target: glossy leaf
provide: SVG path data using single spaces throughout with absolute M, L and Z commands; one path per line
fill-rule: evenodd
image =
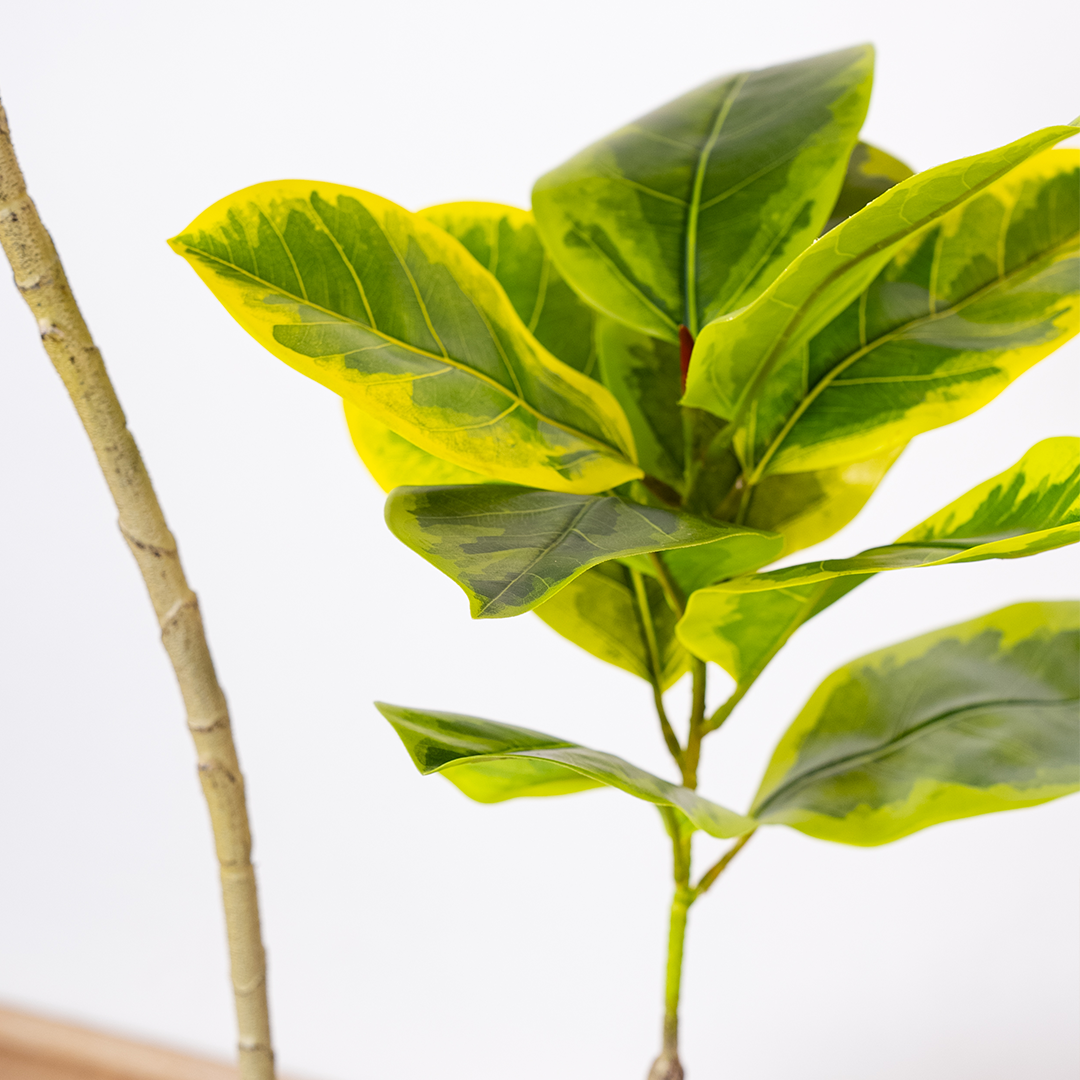
M 600 491 L 638 475 L 629 427 L 616 401 L 604 387 L 552 357 L 527 330 L 496 280 L 452 237 L 428 221 L 368 192 L 323 183 L 284 181 L 253 186 L 228 197 L 203 212 L 171 245 L 184 256 L 239 323 L 280 359 L 359 406 L 416 446 L 462 467 L 500 479 L 575 491 Z
M 597 314 L 578 297 L 558 272 L 541 241 L 531 212 L 502 204 L 478 202 L 459 202 L 439 205 L 420 211 L 420 215 L 455 237 L 503 286 L 515 310 L 538 341 L 557 358 L 595 379 L 596 351 L 593 340 L 593 322 Z
M 968 492 L 899 538 L 893 545 L 868 550 L 853 558 L 811 563 L 739 578 L 694 593 L 677 631 L 680 638 L 695 655 L 717 662 L 739 682 L 750 678 L 798 627 L 877 572 L 1000 558 L 1023 557 L 1076 542 L 1080 534 L 1080 438 L 1058 437 L 1038 443 L 1012 467 Z
M 534 211 L 543 241 L 568 282 L 595 307 L 636 330 L 677 343 L 680 324 L 695 334 L 709 320 L 751 302 L 821 230 L 836 200 L 868 104 L 874 55 L 870 46 L 861 46 L 776 67 L 721 77 L 681 97 L 589 147 L 538 181 L 533 192 Z
M 494 803 L 517 797 L 565 794 L 602 786 L 614 787 L 649 803 L 679 808 L 697 828 L 719 838 L 732 838 L 754 829 L 756 822 L 701 797 L 689 789 L 669 783 L 614 756 L 531 730 L 459 714 L 421 710 L 376 703 L 378 709 L 395 729 L 421 774 L 441 773 L 468 796 L 481 803 Z
M 354 447 L 376 482 L 386 492 L 403 485 L 461 484 L 493 482 L 491 478 L 464 468 L 424 451 L 372 417 L 366 410 L 346 400 L 344 404 L 346 421 Z
M 786 824 L 812 836 L 857 845 L 880 845 L 939 822 L 1038 804 L 1080 789 L 1080 685 L 1080 604 L 1070 602 L 1024 603 L 875 652 L 840 668 L 823 682 L 778 744 L 751 811 L 761 822 Z
M 1077 151 L 1056 151 L 1028 158 L 1075 131 L 1070 126 L 1046 129 L 1001 149 L 933 169 L 902 182 L 830 232 L 792 264 L 772 288 L 745 311 L 707 326 L 695 346 L 684 404 L 708 409 L 733 422 L 734 442 L 751 485 L 767 472 L 801 472 L 871 457 L 924 431 L 961 418 L 988 402 L 1022 372 L 1064 342 L 1076 328 Z
M 851 153 L 841 190 L 824 230 L 828 231 L 860 210 L 896 184 L 914 175 L 913 170 L 893 156 L 869 144 L 860 141 Z
M 615 561 L 609 561 L 588 569 L 533 610 L 548 626 L 592 655 L 667 689 L 679 679 L 688 668 L 689 656 L 675 635 L 676 616 L 670 607 L 658 582 L 651 576 L 641 575 L 639 592 L 631 569 Z
M 684 417 L 679 402 L 682 392 L 679 348 L 666 341 L 646 335 L 605 316 L 597 316 L 595 332 L 599 378 L 612 392 L 624 410 L 633 432 L 640 465 L 648 475 L 658 478 L 678 492 L 683 488 L 684 456 Z
M 613 558 L 671 548 L 710 544 L 718 561 L 729 557 L 735 565 L 745 561 L 747 551 L 762 547 L 774 551 L 780 544 L 776 537 L 738 526 L 711 524 L 686 515 L 637 504 L 615 496 L 584 496 L 495 484 L 455 487 L 406 487 L 393 491 L 385 504 L 388 525 L 397 537 L 456 582 L 468 596 L 474 618 L 508 617 L 528 611 L 588 568 Z

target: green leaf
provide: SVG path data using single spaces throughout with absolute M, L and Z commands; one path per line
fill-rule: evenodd
M 533 610 L 551 628 L 592 655 L 651 682 L 655 679 L 663 691 L 674 684 L 688 669 L 689 655 L 675 636 L 676 617 L 666 600 L 661 586 L 654 578 L 641 575 L 641 587 L 644 592 L 644 612 L 636 590 L 632 569 L 610 560 L 587 570 Z
M 1023 557 L 1077 542 L 1080 532 L 1080 439 L 1060 436 L 1037 443 L 1015 465 L 963 495 L 888 546 L 871 549 L 853 558 L 810 563 L 735 579 L 693 594 L 676 632 L 687 648 L 699 657 L 717 662 L 740 683 L 753 677 L 798 627 L 877 572 L 1001 558 Z
M 437 457 L 421 449 L 378 421 L 363 409 L 347 400 L 344 403 L 346 420 L 354 447 L 376 482 L 386 492 L 403 485 L 462 484 L 492 482 L 490 478 Z
M 452 237 L 428 221 L 370 193 L 335 185 L 294 180 L 261 184 L 233 194 L 206 210 L 170 245 L 188 261 L 238 322 L 274 355 L 359 406 L 419 448 L 462 467 L 499 479 L 579 492 L 602 490 L 639 475 L 628 425 L 616 401 L 605 388 L 551 356 L 528 331 L 496 280 Z
M 456 238 L 503 286 L 515 310 L 538 341 L 557 358 L 585 374 L 595 377 L 596 351 L 593 340 L 593 322 L 597 314 L 578 297 L 558 272 L 540 240 L 531 212 L 500 204 L 477 202 L 456 202 L 431 207 L 418 213 Z
M 589 147 L 538 181 L 533 192 L 534 212 L 543 241 L 565 278 L 596 308 L 645 333 L 677 343 L 680 323 L 694 335 L 709 320 L 751 302 L 820 232 L 834 204 L 868 104 L 874 52 L 868 45 L 775 67 L 722 77 L 685 95 Z
M 441 773 L 468 796 L 481 803 L 494 803 L 517 797 L 565 794 L 602 786 L 614 787 L 647 802 L 680 809 L 696 827 L 718 838 L 736 837 L 754 829 L 756 822 L 705 799 L 686 788 L 669 783 L 614 756 L 531 730 L 459 714 L 411 709 L 376 702 L 376 706 L 395 729 L 421 774 Z
M 860 141 L 852 152 L 841 190 L 824 231 L 828 231 L 858 211 L 898 183 L 914 175 L 914 171 L 898 159 L 871 145 Z
M 679 348 L 666 341 L 646 335 L 604 316 L 597 316 L 595 334 L 600 379 L 612 392 L 624 410 L 633 433 L 640 463 L 647 474 L 661 479 L 678 493 L 683 489 L 684 454 L 684 426 L 683 411 L 678 403 L 682 392 Z
M 867 459 L 924 431 L 957 420 L 987 403 L 1023 371 L 1063 343 L 1077 328 L 1077 151 L 1038 152 L 1076 130 L 1060 126 L 1043 130 L 998 150 L 935 168 L 902 182 L 831 231 L 795 261 L 766 293 L 744 311 L 710 324 L 697 340 L 683 404 L 708 409 L 733 423 L 730 430 L 750 487 L 767 472 L 802 472 Z
M 856 845 L 880 845 L 944 821 L 1038 804 L 1080 789 L 1078 665 L 1080 661 L 1080 604 L 1068 602 L 1023 603 L 877 651 L 842 667 L 823 682 L 781 740 L 766 771 L 751 813 L 764 823 L 784 823 L 815 837 Z
M 671 548 L 709 544 L 718 562 L 730 557 L 734 565 L 746 561 L 747 551 L 780 549 L 780 538 L 739 526 L 711 524 L 690 516 L 638 504 L 615 496 L 585 496 L 524 488 L 513 485 L 486 485 L 398 488 L 387 499 L 386 515 L 389 528 L 401 540 L 452 579 L 467 593 L 473 618 L 509 617 L 530 610 L 588 568 L 610 559 Z

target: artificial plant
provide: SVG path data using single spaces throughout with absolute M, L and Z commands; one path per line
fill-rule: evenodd
M 476 619 L 535 613 L 568 640 L 649 683 L 660 727 L 682 782 L 670 783 L 612 755 L 520 727 L 433 710 L 380 704 L 421 772 L 438 772 L 479 802 L 571 793 L 606 784 L 657 805 L 672 842 L 674 878 L 662 1043 L 651 1080 L 679 1078 L 678 1001 L 687 913 L 759 827 L 781 824 L 839 843 L 879 845 L 941 821 L 1043 802 L 1077 789 L 1077 604 L 1054 601 L 1021 603 L 854 660 L 825 679 L 779 743 L 750 810 L 737 814 L 696 791 L 701 750 L 796 630 L 873 574 L 947 563 L 1023 557 L 1077 540 L 1079 440 L 1053 437 L 895 541 L 843 560 L 762 569 L 833 534 L 856 515 L 911 438 L 974 412 L 1077 330 L 1078 151 L 1052 148 L 1080 126 L 1052 125 L 995 149 L 916 174 L 892 156 L 858 140 L 871 89 L 873 50 L 866 46 L 712 81 L 592 145 L 536 182 L 532 211 L 485 203 L 450 203 L 411 213 L 375 194 L 335 184 L 294 180 L 255 185 L 215 203 L 171 242 L 241 325 L 273 354 L 341 396 L 357 451 L 389 495 L 385 512 L 392 532 L 464 589 Z M 664 692 L 689 670 L 693 707 L 682 742 L 666 712 Z M 695 830 L 735 841 L 716 865 L 694 876 L 691 846 Z M 735 693 L 710 716 L 705 707 L 709 663 L 733 676 Z

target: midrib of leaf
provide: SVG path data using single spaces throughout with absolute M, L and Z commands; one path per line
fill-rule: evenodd
M 736 99 L 749 76 L 747 72 L 737 78 L 717 110 L 710 133 L 699 154 L 692 193 L 687 212 L 686 235 L 684 252 L 686 291 L 686 327 L 695 339 L 700 330 L 698 319 L 696 259 L 698 224 L 701 207 L 701 196 L 710 155 L 719 137 L 722 128 Z
M 1039 262 L 1051 262 L 1075 241 L 1078 234 L 1072 233 L 1049 248 L 1042 250 L 1004 275 L 996 278 L 948 307 L 911 320 L 865 344 L 825 374 L 803 398 L 767 449 L 747 480 L 747 491 L 761 480 L 764 470 L 798 421 L 821 393 L 836 381 L 842 373 L 877 348 L 901 336 L 913 328 L 951 317 L 989 293 L 1038 268 Z M 963 369 L 954 369 L 938 375 L 914 376 L 885 376 L 840 383 L 846 385 L 876 382 L 932 381 L 970 373 L 991 365 L 985 362 L 974 367 Z
M 773 367 L 783 353 L 787 343 L 822 293 L 838 280 L 873 256 L 915 235 L 969 200 L 973 194 L 983 190 L 1009 173 L 1023 162 L 1017 162 L 1003 166 L 975 186 L 967 188 L 963 194 L 919 220 L 875 243 L 830 272 L 791 314 L 784 328 L 763 358 L 734 411 L 730 427 L 732 433 L 743 420 L 748 407 L 757 397 L 764 383 L 772 372 Z M 1046 138 L 1039 149 L 1058 140 Z M 1024 160 L 1033 156 L 1039 150 L 1033 150 Z
M 460 371 L 482 382 L 508 398 L 525 411 L 546 423 L 566 432 L 599 449 L 607 456 L 630 462 L 620 449 L 572 426 L 542 413 L 521 396 L 512 392 L 486 374 L 449 356 L 438 355 L 391 336 L 372 325 L 366 325 L 356 320 L 298 296 L 228 261 L 190 245 L 185 245 L 201 258 L 215 262 L 234 271 L 271 292 L 299 302 L 312 309 L 328 315 L 334 324 L 347 324 L 355 326 L 380 338 L 389 344 Z M 474 304 L 474 309 L 489 327 L 488 321 Z M 414 375 L 407 378 L 411 381 L 422 377 Z M 496 339 L 496 347 L 501 349 Z
M 940 725 L 974 711 L 998 708 L 1023 707 L 1054 707 L 1073 703 L 1077 698 L 1057 699 L 1001 699 L 977 703 L 952 709 L 932 717 L 894 738 L 890 739 L 867 751 L 849 755 L 817 767 L 790 779 L 770 793 L 753 812 L 753 816 L 760 817 L 771 803 L 821 778 L 882 760 L 913 742 L 932 732 Z

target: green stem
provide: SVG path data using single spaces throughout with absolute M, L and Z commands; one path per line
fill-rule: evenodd
M 739 838 L 732 846 L 704 875 L 692 891 L 695 900 L 707 891 L 735 857 L 749 841 L 754 834 L 756 830 L 752 830 Z
M 689 725 L 689 731 L 683 766 L 683 782 L 685 787 L 695 790 L 697 785 L 697 769 L 700 758 L 701 741 L 707 730 L 705 723 L 706 693 L 707 674 L 706 663 L 695 657 L 691 657 L 692 687 L 692 707 Z

